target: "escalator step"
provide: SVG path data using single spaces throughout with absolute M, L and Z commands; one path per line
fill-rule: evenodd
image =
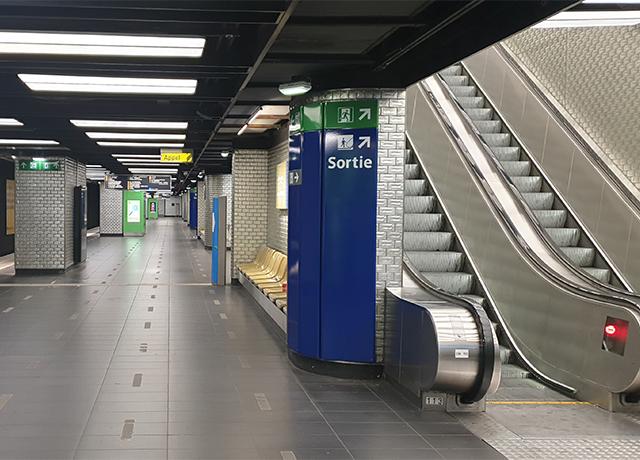
M 418 213 L 414 214 L 406 213 L 404 217 L 404 232 L 431 232 L 440 230 L 444 223 L 444 218 L 442 214 L 436 213 Z
M 464 75 L 441 75 L 443 79 L 448 86 L 463 86 L 468 85 L 469 79 L 469 77 Z
M 420 168 L 418 164 L 405 164 L 405 178 L 408 179 L 419 179 L 420 177 Z
M 453 294 L 466 294 L 472 291 L 474 284 L 474 278 L 472 274 L 461 272 L 422 272 L 421 274 L 436 286 L 444 290 Z
M 611 282 L 611 270 L 607 269 L 592 267 L 583 267 L 583 270 L 593 277 L 602 282 L 607 284 Z
M 472 120 L 491 120 L 493 115 L 493 110 L 490 108 L 465 108 L 465 111 L 469 116 Z
M 511 142 L 511 134 L 507 133 L 487 133 L 485 134 L 481 134 L 481 136 L 486 143 L 491 147 L 495 146 L 500 147 L 505 147 L 510 146 Z
M 534 210 L 533 212 L 536 217 L 542 226 L 546 228 L 553 227 L 558 228 L 562 227 L 566 224 L 567 212 L 566 210 Z
M 520 147 L 516 146 L 501 147 L 493 146 L 491 149 L 495 157 L 500 161 L 518 161 L 520 158 Z
M 540 192 L 542 185 L 542 178 L 539 176 L 515 176 L 510 179 L 519 191 L 529 193 Z
M 444 69 L 438 73 L 442 76 L 457 76 L 461 75 L 462 71 L 462 67 L 460 64 L 456 64 Z
M 453 235 L 449 232 L 412 232 L 404 231 L 403 245 L 405 251 L 447 251 L 451 248 L 453 240 Z
M 405 213 L 430 213 L 435 207 L 436 202 L 434 196 L 405 196 L 404 201 L 404 209 Z
M 411 163 L 415 163 L 415 161 L 413 159 L 413 152 L 409 149 L 405 149 L 404 158 L 405 165 L 406 164 Z
M 529 176 L 531 169 L 531 163 L 528 161 L 500 161 L 501 164 L 507 175 L 511 177 L 518 176 Z
M 541 192 L 537 193 L 522 193 L 522 197 L 532 210 L 551 210 L 554 202 L 554 194 L 550 192 Z
M 449 86 L 449 88 L 456 98 L 461 97 L 475 97 L 477 93 L 477 90 L 475 86 Z
M 461 97 L 457 99 L 458 101 L 463 108 L 483 108 L 485 103 L 484 97 Z
M 562 247 L 573 247 L 578 245 L 580 238 L 580 230 L 577 228 L 546 228 L 546 231 L 551 238 L 557 246 Z
M 574 264 L 581 267 L 592 267 L 594 262 L 595 256 L 595 249 L 586 247 L 562 247 L 561 249 Z
M 405 182 L 405 196 L 422 196 L 426 194 L 428 190 L 426 183 L 426 180 L 422 179 L 406 179 Z
M 461 252 L 451 251 L 406 251 L 407 256 L 420 272 L 457 272 L 463 269 L 464 256 Z
M 499 120 L 473 120 L 474 124 L 480 133 L 500 133 L 502 129 L 502 122 Z

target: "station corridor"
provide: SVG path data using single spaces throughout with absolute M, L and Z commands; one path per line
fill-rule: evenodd
M 263 312 L 241 286 L 212 288 L 209 281 L 210 255 L 180 220 L 167 218 L 150 224 L 145 238 L 90 238 L 88 261 L 60 275 L 29 277 L 12 275 L 11 268 L 2 269 L 0 301 L 0 459 L 181 459 L 424 458 L 503 458 L 496 451 L 468 431 L 451 416 L 441 413 L 420 413 L 385 383 L 338 380 L 295 370 L 288 362 L 284 337 L 262 317 Z

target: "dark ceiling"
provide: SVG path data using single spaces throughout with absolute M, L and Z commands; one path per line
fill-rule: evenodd
M 268 134 L 235 134 L 262 105 L 289 105 L 289 99 L 277 92 L 277 86 L 295 76 L 310 77 L 315 90 L 343 87 L 405 87 L 458 60 L 573 4 L 575 0 L 467 1 L 344 0 L 340 1 L 306 0 L 213 1 L 209 0 L 0 0 L 0 30 L 79 32 L 206 37 L 204 55 L 200 59 L 150 58 L 2 54 L 0 44 L 0 117 L 18 118 L 25 125 L 19 128 L 2 128 L 1 137 L 51 139 L 58 140 L 68 153 L 87 163 L 99 163 L 116 173 L 127 173 L 126 169 L 111 157 L 111 153 L 150 153 L 148 149 L 113 149 L 99 146 L 68 121 L 73 118 L 157 121 L 189 121 L 185 148 L 194 149 L 196 164 L 181 167 L 177 189 L 182 189 L 201 169 L 211 173 L 230 172 L 231 156 L 222 159 L 220 151 L 254 143 Z M 32 73 L 198 79 L 197 94 L 189 96 L 40 93 L 31 92 L 17 77 L 17 73 Z

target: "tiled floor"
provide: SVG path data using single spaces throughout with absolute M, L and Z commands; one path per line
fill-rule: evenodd
M 352 382 L 314 375 L 293 369 L 287 361 L 285 345 L 242 287 L 213 288 L 209 286 L 210 255 L 200 242 L 191 238 L 184 223 L 176 219 L 163 219 L 150 225 L 145 238 L 100 238 L 90 240 L 88 262 L 61 275 L 13 277 L 10 266 L 0 270 L 0 459 L 245 459 L 360 458 L 387 459 L 404 458 L 490 459 L 503 457 L 448 414 L 421 414 L 383 382 Z

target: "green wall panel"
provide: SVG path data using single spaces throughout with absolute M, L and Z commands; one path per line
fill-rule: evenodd
M 123 233 L 126 235 L 144 235 L 145 231 L 145 206 L 144 191 L 132 191 L 128 190 L 123 192 Z

